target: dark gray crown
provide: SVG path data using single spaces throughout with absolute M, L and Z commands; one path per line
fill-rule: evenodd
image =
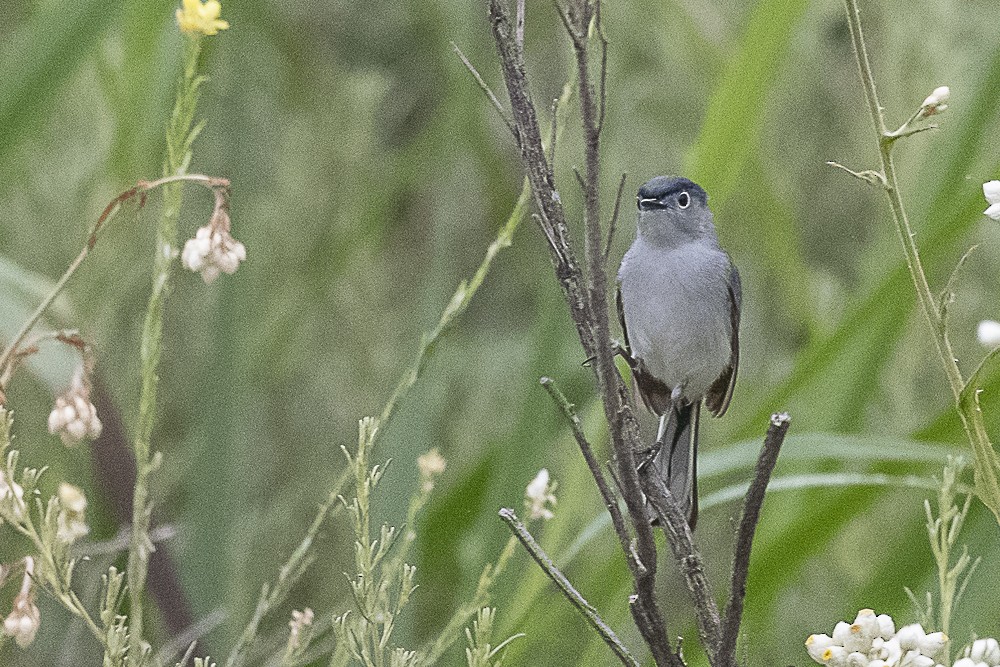
M 689 179 L 676 176 L 658 176 L 651 179 L 641 186 L 637 194 L 637 202 L 647 201 L 648 206 L 639 206 L 643 208 L 664 208 L 671 197 L 685 190 L 692 198 L 703 206 L 707 205 L 707 194 L 701 187 Z

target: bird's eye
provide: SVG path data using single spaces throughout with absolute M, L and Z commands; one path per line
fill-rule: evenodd
M 678 195 L 677 200 L 678 206 L 682 209 L 688 208 L 691 202 L 690 196 L 687 191 L 683 191 Z

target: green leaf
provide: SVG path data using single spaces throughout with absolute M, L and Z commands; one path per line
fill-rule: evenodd
M 4 256 L 0 254 L 0 293 L 6 297 L 0 300 L 0 347 L 9 343 L 41 302 L 54 286 L 53 281 L 23 268 Z M 27 367 L 54 392 L 67 385 L 73 369 L 80 362 L 75 353 L 66 346 L 55 343 L 47 343 L 43 353 L 33 355 L 27 359 Z M 51 330 L 58 327 L 52 324 L 52 317 L 61 322 L 72 322 L 72 311 L 65 296 L 59 296 L 52 306 L 48 317 L 44 317 L 35 327 L 35 332 Z

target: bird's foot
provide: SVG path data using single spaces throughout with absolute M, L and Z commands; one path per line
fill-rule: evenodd
M 636 468 L 640 472 L 653 461 L 663 448 L 664 443 L 662 439 L 657 439 L 650 448 L 636 452 L 640 460 Z

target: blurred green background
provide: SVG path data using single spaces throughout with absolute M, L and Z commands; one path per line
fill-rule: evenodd
M 344 463 L 338 446 L 355 442 L 357 418 L 378 413 L 460 280 L 470 275 L 518 196 L 522 176 L 513 141 L 448 44 L 456 42 L 500 94 L 503 89 L 482 1 L 351 2 L 229 0 L 222 9 L 232 28 L 207 41 L 202 68 L 211 75 L 197 115 L 209 122 L 195 147 L 194 171 L 231 178 L 234 233 L 249 249 L 244 268 L 206 288 L 194 274 L 178 271 L 169 305 L 155 446 L 167 457 L 155 483 L 159 520 L 178 528 L 168 548 L 197 618 L 221 608 L 229 614 L 201 649 L 223 657 L 250 614 L 258 592 L 298 542 Z M 752 456 L 736 456 L 730 445 L 762 437 L 770 412 L 788 409 L 794 422 L 776 475 L 875 473 L 929 477 L 939 473 L 947 452 L 968 452 L 881 193 L 823 164 L 832 159 L 858 169 L 875 167 L 876 154 L 841 3 L 792 0 L 714 2 L 633 0 L 603 6 L 610 49 L 603 161 L 606 214 L 620 173 L 628 174 L 622 222 L 611 259 L 614 267 L 633 237 L 632 193 L 653 174 L 683 172 L 708 189 L 721 239 L 742 271 L 745 293 L 742 366 L 731 410 L 703 427 L 702 498 L 746 478 Z M 392 457 L 377 515 L 398 525 L 417 482 L 415 458 L 430 447 L 440 448 L 449 466 L 419 526 L 415 558 L 420 586 L 394 639 L 414 647 L 436 634 L 508 538 L 495 510 L 520 503 L 525 485 L 542 466 L 560 483 L 557 517 L 538 532 L 543 545 L 632 647 L 642 644 L 627 612 L 627 570 L 585 468 L 561 418 L 536 380 L 549 374 L 579 407 L 594 440 L 605 446 L 592 384 L 537 227 L 527 219 L 392 424 L 375 459 Z M 139 179 L 158 176 L 181 47 L 170 2 L 10 0 L 0 4 L 0 335 L 10 338 L 44 281 L 56 279 L 82 246 L 87 229 L 110 199 Z M 985 352 L 974 339 L 977 321 L 999 316 L 1000 228 L 983 216 L 982 182 L 999 176 L 1000 8 L 990 0 L 932 0 L 913 3 L 864 2 L 862 10 L 883 104 L 898 125 L 939 85 L 950 85 L 953 98 L 939 130 L 903 141 L 896 151 L 904 194 L 932 284 L 940 289 L 967 246 L 981 244 L 959 280 L 951 340 L 967 374 Z M 777 492 L 768 497 L 754 554 L 743 640 L 749 665 L 807 664 L 802 641 L 867 606 L 906 622 L 916 618 L 902 589 L 937 590 L 921 504 L 930 492 L 906 487 L 851 486 Z M 130 426 L 138 392 L 138 333 L 145 304 L 158 196 L 145 211 L 120 214 L 68 290 L 52 321 L 79 329 L 98 349 L 100 374 Z M 521 552 L 495 587 L 502 633 L 528 633 L 511 646 L 507 665 L 611 664 L 613 656 Z M 52 393 L 67 384 L 72 369 L 60 351 L 49 348 L 32 373 L 20 373 L 9 392 L 24 464 L 52 466 L 48 484 L 67 478 L 89 492 L 94 538 L 116 534 L 105 486 L 93 478 L 87 448 L 67 450 L 43 428 Z M 280 641 L 292 606 L 337 614 L 348 608 L 344 575 L 353 558 L 350 528 L 342 516 L 324 528 L 316 562 L 267 631 Z M 1000 633 L 996 521 L 976 504 L 963 537 L 985 559 L 951 627 L 955 640 Z M 568 44 L 551 3 L 529 3 L 526 44 L 535 100 L 557 97 L 570 68 Z M 0 653 L 3 665 L 97 664 L 96 644 L 49 600 L 42 598 L 42 626 L 34 647 Z M 697 536 L 719 596 L 725 592 L 737 502 L 703 510 Z M 671 634 L 683 634 L 692 664 L 702 664 L 687 598 L 665 555 L 662 589 Z M 575 114 L 558 148 L 561 191 L 578 234 L 580 203 L 570 167 L 583 163 Z M 211 197 L 191 187 L 185 201 L 184 236 L 207 221 Z M 1000 433 L 1000 376 L 982 394 L 991 428 Z M 77 585 L 89 592 L 106 561 L 80 565 Z M 465 664 L 458 644 L 446 664 Z M 596 525 L 583 547 L 570 545 Z

